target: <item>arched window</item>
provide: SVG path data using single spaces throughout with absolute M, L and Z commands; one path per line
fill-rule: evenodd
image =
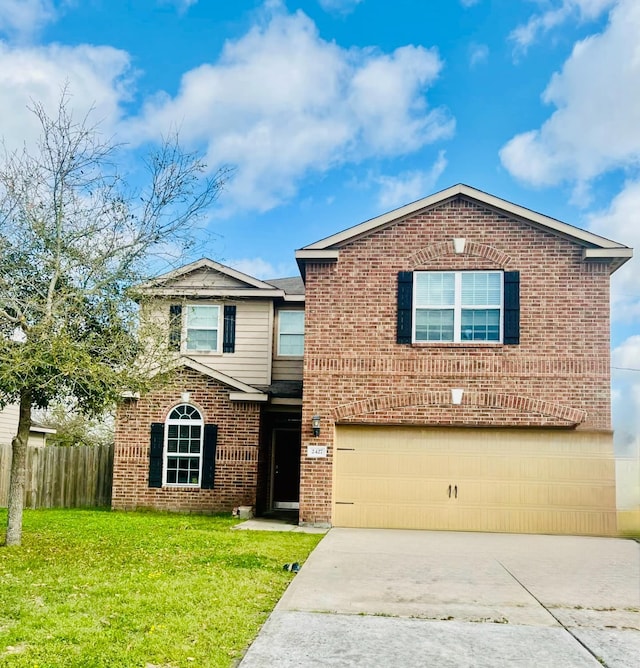
M 200 486 L 202 474 L 202 465 L 204 422 L 200 412 L 193 406 L 186 404 L 181 404 L 172 409 L 165 422 L 164 473 L 163 483 L 167 485 L 192 486 L 196 487 Z

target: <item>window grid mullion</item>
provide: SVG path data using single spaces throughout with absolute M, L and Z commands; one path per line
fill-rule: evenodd
M 461 342 L 461 322 L 462 300 L 462 281 L 461 272 L 454 272 L 454 321 L 453 340 L 456 344 Z

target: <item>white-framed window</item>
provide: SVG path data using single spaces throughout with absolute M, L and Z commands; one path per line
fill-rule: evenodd
M 302 357 L 304 353 L 304 310 L 280 310 L 278 314 L 278 356 L 291 356 Z
M 220 318 L 221 308 L 217 305 L 188 305 L 186 308 L 187 313 L 186 322 L 186 349 L 190 351 L 220 352 Z
M 163 472 L 163 485 L 176 486 L 199 487 L 201 482 L 204 427 L 204 422 L 200 413 L 195 407 L 188 404 L 180 404 L 171 410 L 165 423 L 165 434 Z
M 502 271 L 424 271 L 414 273 L 414 296 L 413 341 L 418 342 L 473 342 L 502 343 L 503 275 Z

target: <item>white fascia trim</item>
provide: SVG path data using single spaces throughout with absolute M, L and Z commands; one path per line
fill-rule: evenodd
M 591 244 L 603 248 L 626 248 L 623 245 L 525 208 L 463 184 L 459 184 L 389 212 L 309 245 L 296 252 L 296 258 L 304 259 L 308 256 L 297 254 L 324 250 L 336 245 L 342 244 L 390 223 L 407 217 L 419 211 L 439 204 L 458 195 L 462 195 L 486 205 L 569 237 L 583 243 Z
M 235 297 L 242 298 L 253 297 L 264 298 L 282 298 L 286 295 L 283 290 L 277 290 L 271 287 L 267 290 L 259 290 L 251 288 L 200 288 L 196 286 L 188 287 L 170 287 L 164 288 L 160 287 L 152 288 L 145 290 L 145 294 L 162 297 L 209 298 L 222 298 Z
M 624 247 L 622 248 L 587 248 L 583 250 L 583 259 L 587 260 L 590 259 L 599 259 L 620 258 L 629 259 L 633 257 L 633 248 Z
M 253 393 L 235 392 L 229 392 L 229 399 L 232 401 L 255 402 L 264 402 L 268 401 L 268 395 L 263 393 L 254 391 Z
M 271 398 L 271 404 L 274 405 L 299 406 L 302 406 L 302 398 L 286 398 Z
M 283 299 L 286 302 L 293 302 L 304 303 L 305 301 L 305 295 L 285 295 Z
M 38 433 L 49 434 L 53 434 L 57 433 L 57 429 L 49 428 L 41 426 L 36 426 L 32 425 L 30 428 L 30 431 Z
M 313 245 L 295 251 L 295 256 L 296 260 L 304 260 L 311 261 L 315 260 L 330 261 L 336 261 L 339 257 L 339 250 L 312 250 Z

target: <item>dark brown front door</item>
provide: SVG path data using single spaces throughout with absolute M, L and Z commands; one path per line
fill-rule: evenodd
M 299 499 L 300 471 L 301 441 L 301 432 L 297 429 L 287 429 L 275 428 L 273 433 L 272 504 L 274 508 L 288 508 L 293 509 L 298 507 Z

